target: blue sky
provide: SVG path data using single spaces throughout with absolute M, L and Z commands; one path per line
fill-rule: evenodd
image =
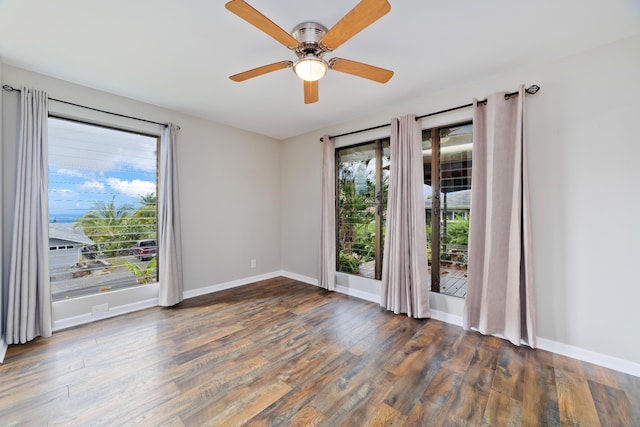
M 54 218 L 60 222 L 82 215 L 91 209 L 96 201 L 110 201 L 114 195 L 117 207 L 126 203 L 139 207 L 140 196 L 156 192 L 157 164 L 156 160 L 157 138 L 59 119 L 49 118 L 49 202 L 50 222 Z

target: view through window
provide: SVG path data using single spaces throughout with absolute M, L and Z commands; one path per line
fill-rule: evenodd
M 423 158 L 425 203 L 427 238 L 427 254 L 429 262 L 431 286 L 432 291 L 460 297 L 466 297 L 467 281 L 468 237 L 470 213 L 472 156 L 472 124 L 461 125 L 423 130 Z
M 465 298 L 467 285 L 468 239 L 470 215 L 472 155 L 472 123 L 423 130 L 422 137 L 424 186 L 423 184 L 427 248 L 431 291 Z M 389 138 L 336 149 L 337 199 L 337 225 L 338 271 L 375 279 L 381 278 L 390 160 Z
M 381 278 L 386 207 L 389 175 L 389 138 L 364 144 L 337 149 L 336 154 L 337 191 L 338 271 L 354 274 L 376 279 Z
M 157 160 L 158 138 L 80 122 L 49 117 L 49 181 L 48 194 L 49 216 L 49 258 L 52 299 L 57 300 L 151 283 L 157 281 L 157 210 L 156 205 L 157 183 Z

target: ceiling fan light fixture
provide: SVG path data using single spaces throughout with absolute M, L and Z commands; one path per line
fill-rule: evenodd
M 296 75 L 303 80 L 308 81 L 316 81 L 323 77 L 327 72 L 329 67 L 326 61 L 312 54 L 308 54 L 301 58 L 293 65 L 293 69 Z
M 324 58 L 325 54 L 334 50 L 387 13 L 391 7 L 388 0 L 361 0 L 329 30 L 317 22 L 308 21 L 297 25 L 292 32 L 288 33 L 249 4 L 244 0 L 229 0 L 225 6 L 228 10 L 274 39 L 295 53 L 297 61 L 281 61 L 249 70 L 230 76 L 231 81 L 239 82 L 285 68 L 292 68 L 295 74 L 304 81 L 304 104 L 310 104 L 318 101 L 318 82 L 330 69 L 385 84 L 393 75 L 392 71 L 366 64 L 339 58 L 331 58 L 328 62 Z

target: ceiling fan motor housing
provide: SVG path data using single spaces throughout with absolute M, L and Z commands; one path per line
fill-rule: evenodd
M 299 57 L 302 57 L 306 55 L 312 54 L 320 57 L 326 53 L 328 49 L 320 45 L 320 41 L 327 31 L 327 28 L 320 24 L 315 22 L 305 22 L 296 26 L 291 33 L 294 38 L 299 42 L 299 46 L 295 50 Z

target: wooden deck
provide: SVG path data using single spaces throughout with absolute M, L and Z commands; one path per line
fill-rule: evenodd
M 419 320 L 386 312 L 375 304 L 284 278 L 277 278 L 193 298 L 171 308 L 156 307 L 57 332 L 50 338 L 10 347 L 0 370 L 0 426 L 104 426 L 123 425 L 162 426 L 408 426 L 637 426 L 640 419 L 640 379 L 545 351 L 515 346 L 496 337 L 486 337 L 434 319 Z
M 441 278 L 440 289 L 440 293 L 463 298 L 466 297 L 467 285 L 466 270 L 461 270 L 453 268 L 442 268 L 440 278 Z M 363 264 L 360 266 L 359 275 L 364 277 L 371 278 L 375 278 L 374 266 L 376 261 L 372 261 Z M 429 289 L 431 285 L 429 281 Z
M 462 270 L 450 268 L 441 268 L 440 277 L 440 293 L 463 298 L 466 297 L 467 289 L 467 274 L 466 270 Z

